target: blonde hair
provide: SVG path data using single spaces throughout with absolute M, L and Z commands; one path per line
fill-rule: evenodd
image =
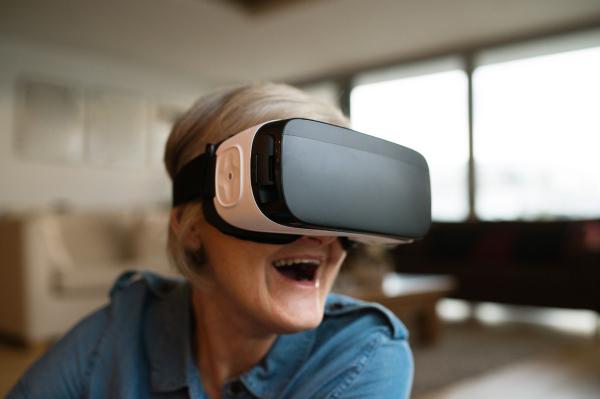
M 206 144 L 219 142 L 250 127 L 275 119 L 302 118 L 310 119 L 345 127 L 350 127 L 350 122 L 338 108 L 319 101 L 301 90 L 284 84 L 266 83 L 257 83 L 241 87 L 221 90 L 202 97 L 183 115 L 176 122 L 167 141 L 164 160 L 167 171 L 172 181 L 184 165 L 203 152 Z M 183 205 L 179 231 L 177 235 L 170 228 L 168 240 L 168 248 L 175 265 L 182 274 L 193 281 L 204 263 L 202 253 L 191 253 L 184 248 L 183 238 L 194 221 L 202 217 L 201 204 L 199 200 Z

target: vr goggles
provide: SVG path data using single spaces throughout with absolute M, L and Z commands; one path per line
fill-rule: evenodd
M 343 237 L 342 242 L 346 248 L 348 241 L 387 244 L 408 243 L 425 235 L 431 223 L 431 197 L 428 165 L 421 154 L 403 146 L 341 127 L 305 119 L 287 119 L 268 122 L 255 126 L 233 136 L 216 145 L 208 144 L 205 152 L 185 165 L 175 178 L 173 184 L 173 206 L 201 198 L 205 220 L 223 233 L 242 239 L 263 243 L 282 244 L 289 243 L 304 235 Z

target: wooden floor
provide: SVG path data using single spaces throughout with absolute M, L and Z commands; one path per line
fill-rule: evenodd
M 600 399 L 600 339 L 591 340 L 588 344 L 580 344 L 560 350 L 555 353 L 546 355 L 520 362 L 472 379 L 462 381 L 437 391 L 417 396 L 412 399 L 508 399 Z
M 47 347 L 42 345 L 26 349 L 9 345 L 0 340 L 0 398 L 4 398 L 17 381 L 22 373 L 40 356 L 44 353 Z

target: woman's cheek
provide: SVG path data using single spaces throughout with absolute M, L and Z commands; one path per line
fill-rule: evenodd
M 332 264 L 335 273 L 334 278 L 336 277 L 347 254 L 347 253 L 342 247 L 338 240 L 330 244 L 330 264 Z

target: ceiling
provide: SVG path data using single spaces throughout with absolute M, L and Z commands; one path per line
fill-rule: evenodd
M 256 13 L 261 12 L 267 11 L 274 8 L 286 6 L 294 2 L 309 1 L 316 1 L 314 0 L 215 0 L 218 1 L 227 1 L 231 3 L 236 4 L 247 11 Z
M 296 81 L 350 71 L 366 66 L 385 64 L 395 60 L 444 51 L 451 48 L 571 27 L 600 25 L 600 0 L 256 0 L 0 0 L 0 34 L 126 60 L 213 85 L 261 80 Z

